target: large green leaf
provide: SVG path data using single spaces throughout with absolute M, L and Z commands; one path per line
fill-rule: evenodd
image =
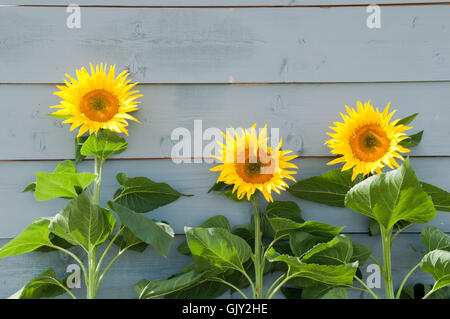
M 243 268 L 243 264 L 251 257 L 252 251 L 247 242 L 238 236 L 232 234 L 227 230 L 219 228 L 198 228 L 185 228 L 186 237 L 191 252 L 193 256 L 200 268 L 210 268 L 211 265 L 223 270 L 231 269 L 242 270 Z
M 348 299 L 348 296 L 347 289 L 342 287 L 338 287 L 331 289 L 331 290 L 324 294 L 323 299 Z
M 348 236 L 342 235 L 338 235 L 328 242 L 319 244 L 315 246 L 307 252 L 301 258 L 302 263 L 310 263 L 329 265 L 338 265 L 345 264 L 349 263 L 353 253 L 352 241 Z
M 353 262 L 358 261 L 359 266 L 360 266 L 364 265 L 368 258 L 371 256 L 372 252 L 372 248 L 358 243 L 353 241 L 352 243 L 353 249 L 353 254 L 349 261 L 349 262 Z
M 209 272 L 201 272 L 194 270 L 193 270 L 180 274 L 166 280 L 158 280 L 150 281 L 142 280 L 135 285 L 135 291 L 138 295 L 140 299 L 147 299 L 154 298 L 169 294 L 174 293 L 178 291 L 200 283 L 204 281 L 205 274 Z
M 422 299 L 432 289 L 432 285 L 426 284 L 418 283 L 404 286 L 400 295 L 400 299 Z M 444 287 L 430 294 L 426 299 L 450 299 L 450 287 Z
M 50 218 L 40 218 L 36 220 L 29 226 L 19 235 L 15 238 L 10 241 L 0 249 L 0 258 L 22 254 L 33 251 L 43 246 L 53 246 L 49 238 L 50 234 L 49 226 L 50 222 Z
M 76 168 L 72 161 L 66 160 L 59 164 L 56 168 L 53 173 L 36 172 L 36 177 L 35 198 L 40 201 L 44 201 L 60 197 L 65 198 L 74 198 L 78 196 L 78 194 L 94 181 L 96 175 L 89 173 L 76 173 Z
M 343 227 L 337 227 L 327 224 L 319 222 L 313 221 L 309 221 L 302 223 L 298 223 L 286 218 L 270 218 L 268 219 L 270 223 L 276 234 L 276 237 L 283 237 L 293 232 L 301 230 L 309 233 L 318 235 L 329 234 L 335 236 L 339 234 Z
M 296 231 L 291 233 L 289 239 L 290 247 L 294 255 L 300 257 L 304 255 L 305 253 L 318 244 L 326 242 L 334 237 L 327 234 L 326 236 L 320 235 L 314 235 L 304 231 Z
M 126 173 L 119 173 L 116 178 L 122 188 L 117 191 L 114 196 L 114 201 L 129 208 L 137 213 L 143 213 L 151 211 L 157 208 L 168 204 L 176 200 L 182 196 L 193 196 L 189 195 L 183 194 L 175 190 L 165 183 L 158 183 L 144 177 L 129 178 Z
M 52 268 L 47 269 L 41 274 L 33 279 L 17 292 L 13 295 L 8 298 L 11 299 L 36 299 L 54 297 L 64 294 L 66 291 L 63 287 L 67 288 L 66 283 L 66 278 L 61 280 L 56 278 L 55 272 Z
M 436 249 L 450 251 L 450 236 L 441 231 L 437 227 L 431 226 L 427 226 L 422 229 L 421 235 L 421 240 L 428 253 L 429 252 Z
M 350 189 L 361 181 L 363 177 L 359 176 L 353 181 L 351 179 L 352 175 L 351 170 L 342 171 L 339 169 L 335 169 L 318 176 L 302 180 L 293 185 L 289 188 L 289 192 L 293 195 L 299 198 L 331 206 L 345 207 L 344 202 L 345 196 Z
M 114 244 L 118 246 L 121 251 L 124 251 L 128 249 L 140 252 L 142 252 L 147 248 L 148 244 L 144 242 L 133 233 L 132 231 L 125 227 L 121 235 L 120 234 L 114 242 Z
M 299 258 L 286 255 L 281 255 L 272 248 L 268 251 L 267 256 L 270 261 L 282 261 L 289 265 L 289 270 L 287 273 L 287 277 L 298 278 L 305 278 L 330 285 L 336 285 L 351 284 L 356 273 L 358 263 L 351 263 L 340 265 L 327 265 L 309 264 L 301 262 Z
M 425 223 L 434 218 L 436 213 L 433 203 L 427 193 L 423 191 L 417 178 L 410 164 L 408 158 L 399 169 L 393 170 L 384 174 L 372 176 L 353 187 L 347 194 L 345 200 L 346 206 L 358 212 L 375 219 L 380 224 L 387 229 L 391 229 L 397 222 L 401 220 L 418 223 Z
M 302 224 L 304 220 L 301 215 L 301 211 L 299 207 L 296 202 L 290 201 L 275 201 L 268 204 L 266 208 L 265 213 L 268 217 L 272 218 L 273 217 L 277 217 L 289 219 Z
M 436 209 L 442 211 L 450 212 L 450 193 L 440 188 L 433 185 L 422 182 L 421 185 L 424 191 L 430 195 L 434 204 Z
M 119 154 L 123 152 L 127 149 L 128 144 L 124 138 L 118 136 L 115 132 L 108 130 L 100 130 L 95 134 L 91 134 L 87 140 L 83 144 L 80 150 L 80 154 L 83 156 L 93 156 L 98 157 L 102 160 L 106 159 L 110 156 L 114 154 Z
M 214 281 L 203 281 L 198 284 L 184 289 L 179 290 L 175 292 L 165 295 L 164 298 L 171 299 L 212 299 L 217 298 L 224 294 L 231 287 L 222 283 Z
M 122 224 L 128 228 L 134 235 L 157 250 L 163 256 L 167 257 L 174 237 L 174 230 L 167 224 L 149 219 L 142 215 L 135 212 L 127 207 L 117 203 L 109 201 L 109 205 L 113 211 L 117 213 Z
M 229 222 L 227 218 L 225 216 L 221 215 L 217 215 L 208 219 L 202 223 L 199 227 L 204 228 L 220 228 L 225 229 L 229 231 L 231 231 L 231 227 Z M 185 239 L 177 248 L 177 250 L 181 253 L 185 255 L 190 255 L 190 250 L 186 240 Z
M 116 224 L 116 220 L 112 214 L 107 210 L 97 205 L 92 204 L 87 194 L 83 192 L 79 196 L 68 203 L 66 207 L 61 210 L 57 215 L 52 218 L 49 229 L 55 234 L 73 245 L 80 245 L 87 251 L 91 251 L 94 247 L 99 245 L 105 241 L 112 232 Z
M 263 223 L 263 237 L 268 238 L 274 238 L 275 232 L 270 223 L 267 219 L 276 217 L 285 218 L 299 223 L 303 223 L 304 221 L 301 215 L 301 211 L 297 203 L 290 201 L 275 201 L 268 204 L 265 211 Z
M 420 266 L 422 270 L 431 274 L 435 280 L 435 283 L 432 290 L 437 290 L 446 286 L 450 284 L 450 252 L 442 250 L 433 250 L 425 255 L 421 261 Z

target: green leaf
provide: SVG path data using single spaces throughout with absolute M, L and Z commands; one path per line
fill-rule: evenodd
M 357 263 L 352 263 L 341 265 L 323 265 L 302 263 L 299 258 L 286 255 L 281 255 L 272 248 L 267 252 L 267 257 L 271 262 L 276 261 L 282 261 L 289 265 L 289 270 L 286 275 L 293 278 L 305 278 L 330 285 L 336 285 L 351 284 L 355 275 L 357 268 Z
M 88 138 L 88 136 L 81 136 L 75 138 L 75 163 L 76 165 L 82 161 L 86 157 L 81 154 L 81 149 L 84 143 Z
M 223 182 L 219 182 L 215 184 L 208 190 L 208 194 L 209 193 L 213 191 L 219 192 L 234 201 L 239 202 L 246 201 L 246 197 L 244 196 L 243 198 L 239 199 L 237 196 L 237 192 L 232 193 L 233 187 L 233 185 L 227 184 Z
M 307 252 L 301 258 L 302 263 L 313 263 L 317 264 L 334 265 L 338 265 L 345 264 L 349 263 L 353 253 L 352 241 L 348 236 L 342 235 L 338 235 L 328 242 L 319 244 L 315 246 Z
M 255 234 L 254 229 L 254 225 L 251 223 L 248 224 L 238 225 L 234 227 L 232 233 L 244 239 L 249 245 L 253 245 L 254 243 L 254 236 Z
M 227 184 L 223 182 L 219 182 L 215 184 L 208 190 L 208 194 L 209 193 L 213 191 L 221 192 L 229 190 L 232 190 L 233 186 L 234 185 Z
M 442 211 L 450 212 L 450 193 L 433 185 L 422 182 L 421 185 L 423 190 L 427 193 L 432 197 L 432 200 L 436 209 Z
M 299 207 L 296 202 L 290 201 L 275 201 L 268 204 L 265 212 L 268 217 L 277 217 L 289 219 L 295 222 L 300 223 L 305 222 L 301 215 L 301 211 Z
M 167 224 L 149 219 L 142 215 L 135 212 L 127 207 L 117 203 L 109 201 L 108 203 L 112 210 L 117 213 L 122 224 L 128 228 L 134 235 L 146 243 L 150 245 L 163 256 L 167 257 L 174 238 L 174 230 Z
M 443 250 L 450 251 L 450 236 L 441 231 L 437 227 L 431 226 L 427 226 L 422 229 L 421 235 L 421 240 L 428 253 L 429 251 L 436 250 Z
M 56 119 L 68 119 L 72 116 L 70 115 L 62 115 L 50 113 L 46 113 L 45 115 L 52 117 Z
M 425 255 L 421 261 L 420 266 L 422 270 L 431 274 L 435 280 L 435 283 L 432 290 L 437 290 L 446 286 L 450 284 L 450 252 L 442 250 L 433 250 Z
M 36 183 L 31 183 L 29 184 L 28 184 L 24 190 L 21 192 L 27 192 L 32 191 L 34 192 L 36 188 Z
M 207 271 L 203 272 L 193 270 L 188 272 L 182 273 L 171 278 L 166 280 L 158 280 L 150 281 L 142 280 L 135 285 L 134 288 L 140 299 L 147 299 L 154 298 L 173 293 L 178 291 L 200 283 L 204 280 L 205 274 L 208 273 Z
M 290 187 L 288 191 L 294 196 L 303 199 L 330 206 L 345 207 L 344 202 L 345 196 L 350 189 L 361 181 L 363 177 L 359 176 L 353 181 L 351 179 L 352 175 L 351 170 L 342 171 L 339 169 L 335 169 L 318 176 L 299 181 Z
M 308 251 L 315 246 L 319 244 L 328 241 L 334 237 L 328 234 L 324 235 L 313 235 L 307 232 L 303 231 L 295 231 L 290 234 L 289 243 L 290 241 L 290 247 L 294 255 L 300 257 L 304 255 Z
M 147 248 L 148 244 L 144 242 L 139 238 L 134 235 L 134 233 L 127 228 L 125 226 L 125 228 L 122 233 L 114 242 L 114 244 L 118 246 L 121 251 L 124 251 L 128 249 L 139 252 L 142 252 Z
M 112 232 L 116 224 L 116 220 L 112 214 L 107 210 L 97 205 L 92 204 L 87 194 L 83 192 L 79 196 L 68 203 L 66 207 L 61 210 L 62 211 L 52 218 L 49 229 L 55 234 L 73 245 L 80 245 L 88 252 L 105 241 Z
M 419 132 L 410 136 L 406 139 L 401 141 L 399 144 L 404 147 L 408 148 L 410 147 L 414 147 L 420 144 L 424 132 L 423 130 Z
M 281 291 L 287 300 L 288 299 L 301 299 L 302 293 L 302 289 L 293 287 L 287 287 L 283 286 L 282 288 L 281 286 Z
M 116 177 L 122 188 L 118 190 L 114 196 L 114 201 L 129 208 L 137 213 L 143 213 L 151 211 L 157 208 L 173 202 L 182 196 L 193 196 L 189 195 L 183 194 L 175 190 L 165 183 L 158 183 L 144 177 L 129 178 L 126 173 L 119 173 Z
M 230 287 L 224 284 L 218 282 L 212 281 L 203 281 L 196 285 L 165 295 L 164 298 L 171 299 L 210 299 L 217 298 L 224 294 Z
M 237 192 L 227 191 L 223 191 L 225 192 L 220 192 L 228 198 L 233 200 L 234 201 L 239 202 L 246 201 L 246 197 L 245 196 L 240 199 L 237 196 Z
M 353 249 L 353 254 L 349 262 L 353 262 L 358 261 L 358 266 L 363 266 L 372 253 L 372 248 L 358 243 L 353 241 L 352 243 Z
M 338 288 L 334 288 L 327 292 L 323 297 L 323 299 L 348 299 L 348 296 L 347 289 L 346 289 L 342 287 L 336 287 Z
M 396 123 L 396 126 L 401 125 L 407 125 L 411 123 L 417 116 L 418 114 L 419 116 L 419 113 L 415 113 L 413 114 L 408 116 L 400 120 Z
M 395 224 L 401 220 L 418 223 L 426 223 L 435 217 L 436 213 L 433 203 L 427 193 L 423 191 L 416 176 L 407 159 L 400 168 L 391 171 L 384 174 L 372 176 L 361 182 L 355 186 L 347 193 L 345 201 L 346 206 L 354 210 L 377 220 L 379 224 L 388 229 L 392 229 Z
M 333 289 L 340 287 L 335 285 L 330 285 L 318 282 L 313 282 L 313 284 L 314 285 L 301 288 L 302 289 L 302 293 L 301 298 L 304 299 L 318 299 L 323 296 L 325 295 Z
M 320 235 L 327 234 L 335 236 L 339 234 L 343 227 L 337 227 L 327 224 L 319 222 L 313 221 L 309 221 L 302 223 L 298 223 L 293 221 L 289 219 L 281 218 L 275 217 L 277 218 L 269 218 L 269 222 L 276 233 L 276 237 L 283 237 L 293 232 L 301 230 L 313 234 Z
M 38 276 L 33 279 L 17 292 L 8 299 L 36 299 L 54 297 L 65 294 L 66 290 L 62 286 L 67 288 L 66 283 L 66 278 L 61 280 L 57 279 L 55 273 L 53 269 L 50 268 L 45 270 L 42 274 Z
M 119 154 L 123 152 L 128 148 L 128 144 L 124 138 L 118 136 L 115 132 L 108 130 L 100 130 L 95 134 L 91 134 L 87 140 L 83 144 L 79 153 L 84 156 L 94 156 L 104 160 L 110 156 L 115 154 Z
M 378 223 L 375 219 L 371 218 L 370 217 L 369 224 L 369 232 L 368 230 L 369 236 L 373 236 L 372 237 L 380 235 L 381 231 L 380 232 L 380 227 Z
M 218 228 L 187 228 L 186 226 L 185 230 L 187 241 L 191 252 L 197 264 L 201 268 L 210 268 L 211 265 L 223 270 L 231 269 L 242 270 L 243 268 L 243 264 L 251 257 L 252 251 L 246 241 L 224 229 Z
M 89 173 L 76 173 L 76 168 L 72 161 L 67 160 L 60 163 L 56 168 L 53 173 L 36 172 L 36 178 L 35 198 L 40 201 L 44 201 L 60 197 L 65 198 L 74 198 L 92 182 L 96 177 L 96 175 Z
M 50 234 L 49 226 L 50 222 L 50 218 L 40 218 L 36 220 L 29 226 L 19 235 L 15 238 L 10 241 L 0 249 L 0 258 L 22 254 L 30 252 L 35 250 L 42 246 L 53 246 L 49 238 Z
M 202 223 L 199 227 L 204 228 L 220 228 L 225 229 L 229 231 L 231 231 L 231 227 L 228 220 L 225 216 L 221 215 L 217 215 L 208 219 Z M 177 248 L 177 250 L 181 253 L 185 255 L 190 255 L 190 250 L 186 240 L 185 239 Z

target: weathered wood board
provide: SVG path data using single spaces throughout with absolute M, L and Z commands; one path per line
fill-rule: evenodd
M 380 5 L 413 4 L 429 4 L 448 3 L 444 0 L 368 0 L 364 1 L 360 0 L 212 0 L 125 0 L 77 0 L 77 4 L 81 6 L 129 6 L 150 7 L 154 6 L 159 7 L 194 7 L 198 6 L 205 7 L 213 7 L 222 6 L 226 7 L 235 6 L 267 7 L 274 6 L 328 6 L 351 5 L 361 5 L 376 4 Z M 73 3 L 73 1 L 67 0 L 40 0 L 38 5 L 68 5 Z M 31 0 L 1 0 L 0 4 L 21 5 L 37 5 Z
M 342 120 L 338 112 L 345 112 L 345 104 L 355 108 L 357 100 L 365 101 L 370 99 L 371 103 L 382 110 L 390 100 L 392 109 L 398 110 L 393 118 L 401 118 L 416 112 L 420 113 L 413 124 L 412 134 L 425 129 L 422 144 L 412 150 L 412 155 L 450 155 L 448 115 L 450 96 L 450 82 L 431 83 L 422 82 L 418 83 L 301 84 L 267 85 L 142 85 L 138 87 L 143 95 L 141 109 L 134 113 L 142 124 L 131 122 L 129 128 L 129 149 L 117 157 L 136 158 L 170 158 L 172 148 L 178 141 L 171 138 L 172 132 L 179 127 L 187 128 L 193 134 L 194 120 L 202 120 L 203 130 L 216 127 L 222 130 L 231 127 L 250 127 L 254 122 L 261 128 L 266 124 L 271 128 L 278 128 L 285 149 L 290 149 L 303 156 L 331 155 L 330 150 L 324 143 L 329 137 L 326 133 L 333 122 Z M 68 124 L 62 125 L 61 121 L 44 115 L 53 111 L 49 107 L 59 103 L 59 98 L 52 93 L 58 89 L 52 85 L 0 85 L 0 111 L 7 119 L 0 127 L 0 160 L 31 159 L 49 159 L 74 158 L 73 139 L 77 131 L 70 133 Z M 212 141 L 206 140 L 202 143 L 204 147 Z
M 110 161 L 105 164 L 102 186 L 102 201 L 104 205 L 113 195 L 120 186 L 115 179 L 116 174 L 120 172 L 126 172 L 130 177 L 145 176 L 159 182 L 166 182 L 177 190 L 186 194 L 193 194 L 193 197 L 180 198 L 175 202 L 151 212 L 148 216 L 169 222 L 177 234 L 184 234 L 184 226 L 196 226 L 208 218 L 220 214 L 228 217 L 232 225 L 248 223 L 253 210 L 250 204 L 234 202 L 224 196 L 206 192 L 214 184 L 218 174 L 207 170 L 214 165 L 200 164 L 175 164 L 168 160 L 143 161 Z M 66 201 L 58 199 L 44 202 L 37 202 L 32 193 L 20 193 L 27 184 L 35 180 L 34 171 L 52 172 L 57 162 L 5 162 L 0 164 L 0 175 L 2 179 L 0 186 L 0 201 L 2 205 L 0 216 L 0 238 L 10 238 L 15 236 L 35 219 L 44 216 L 53 216 L 65 205 Z M 297 199 L 286 193 L 273 198 L 284 200 L 293 200 L 298 203 L 306 220 L 315 220 L 339 226 L 346 226 L 344 232 L 366 232 L 368 219 L 364 216 L 344 208 L 331 207 Z M 448 174 L 442 174 L 441 168 L 450 165 L 450 159 L 417 159 L 412 159 L 412 164 L 421 180 L 432 183 L 445 189 L 450 189 Z M 324 172 L 332 168 L 326 165 L 327 159 L 299 159 L 295 161 L 299 167 L 298 180 L 310 177 Z M 436 218 L 428 224 L 438 227 L 444 231 L 450 231 L 450 217 L 448 212 L 438 212 Z M 92 171 L 93 161 L 88 161 L 80 165 L 80 171 L 88 170 Z M 422 226 L 413 226 L 406 231 L 418 232 Z
M 59 83 L 63 81 L 63 75 L 91 62 L 117 64 L 119 69 L 129 69 L 135 80 L 145 83 L 192 83 L 352 82 L 417 81 L 450 80 L 450 5 L 436 6 L 389 6 L 382 9 L 382 24 L 380 29 L 369 29 L 366 24 L 367 15 L 365 7 L 307 8 L 209 8 L 205 9 L 185 8 L 161 8 L 153 9 L 131 8 L 83 8 L 81 29 L 70 29 L 66 27 L 67 14 L 64 7 L 0 7 L 0 83 Z

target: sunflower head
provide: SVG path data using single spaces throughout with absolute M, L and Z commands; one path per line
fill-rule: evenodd
M 136 99 L 142 96 L 137 94 L 138 90 L 130 91 L 137 83 L 130 84 L 131 80 L 127 79 L 129 74 L 126 70 L 115 77 L 115 65 L 111 66 L 107 73 L 107 66 L 103 64 L 97 65 L 95 68 L 90 64 L 91 75 L 84 67 L 80 70 L 76 70 L 77 80 L 66 74 L 65 86 L 56 86 L 61 90 L 53 93 L 63 99 L 60 104 L 51 107 L 60 109 L 52 114 L 66 119 L 62 123 L 71 123 L 71 130 L 80 127 L 78 136 L 83 135 L 87 131 L 91 134 L 101 129 L 108 129 L 120 133 L 128 134 L 126 127 L 128 125 L 127 120 L 138 121 L 128 113 L 138 109 Z
M 328 165 L 345 162 L 342 171 L 353 168 L 352 180 L 354 180 L 358 174 L 366 175 L 375 173 L 382 174 L 382 168 L 386 165 L 391 168 L 400 166 L 396 163 L 396 158 L 404 160 L 403 156 L 399 154 L 409 152 L 409 149 L 402 147 L 399 143 L 403 140 L 409 137 L 403 132 L 411 128 L 401 124 L 397 125 L 398 120 L 390 121 L 395 111 L 389 112 L 389 103 L 386 107 L 383 112 L 373 108 L 369 101 L 363 104 L 359 101 L 357 101 L 357 111 L 346 106 L 348 115 L 341 114 L 344 122 L 335 122 L 336 127 L 329 127 L 336 132 L 326 133 L 333 138 L 326 142 L 331 149 L 332 154 L 343 155 L 328 163 Z
M 219 143 L 221 147 L 220 156 L 215 158 L 224 163 L 211 169 L 213 171 L 219 171 L 221 172 L 217 182 L 223 182 L 227 184 L 234 185 L 232 193 L 237 192 L 237 198 L 242 199 L 245 195 L 249 201 L 252 195 L 258 190 L 261 191 L 267 201 L 273 201 L 271 194 L 272 190 L 279 194 L 281 190 L 285 190 L 288 186 L 283 179 L 286 178 L 296 181 L 291 175 L 297 173 L 286 169 L 291 168 L 296 168 L 298 167 L 289 161 L 296 157 L 292 155 L 287 156 L 291 151 L 282 151 L 281 148 L 282 141 L 276 148 L 272 149 L 267 145 L 268 138 L 266 136 L 267 129 L 265 126 L 258 136 L 254 124 L 250 130 L 246 130 L 240 135 L 233 129 L 233 135 L 229 132 L 223 134 L 225 139 L 225 144 Z

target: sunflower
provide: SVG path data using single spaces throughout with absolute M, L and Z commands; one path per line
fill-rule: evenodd
M 357 111 L 346 106 L 348 115 L 340 114 L 345 122 L 334 122 L 335 127 L 329 127 L 336 132 L 326 133 L 333 138 L 325 142 L 332 149 L 330 153 L 343 155 L 327 164 L 330 165 L 344 162 L 343 171 L 353 168 L 352 181 L 359 174 L 367 175 L 376 173 L 380 175 L 385 164 L 391 168 L 399 166 L 395 159 L 404 160 L 403 156 L 399 154 L 411 151 L 403 147 L 399 143 L 409 137 L 403 132 L 411 128 L 401 124 L 397 125 L 399 120 L 390 121 L 393 115 L 396 111 L 389 112 L 390 101 L 383 112 L 374 109 L 369 100 L 363 105 L 359 100 L 357 103 Z
M 129 84 L 131 80 L 127 79 L 129 73 L 124 71 L 115 77 L 115 65 L 111 66 L 107 72 L 106 64 L 96 65 L 95 70 L 91 63 L 90 65 L 91 75 L 83 68 L 76 70 L 77 80 L 66 74 L 66 76 L 70 81 L 65 80 L 65 86 L 56 86 L 61 90 L 53 93 L 63 99 L 60 104 L 51 107 L 61 109 L 51 114 L 65 119 L 64 123 L 71 123 L 71 131 L 80 126 L 78 136 L 82 135 L 89 130 L 89 135 L 101 129 L 108 129 L 115 132 L 128 134 L 126 127 L 128 125 L 127 120 L 139 121 L 128 113 L 138 109 L 136 99 L 143 95 L 137 95 L 138 91 L 130 91 L 137 83 Z
M 297 172 L 286 170 L 288 168 L 297 168 L 297 166 L 288 162 L 297 156 L 292 155 L 288 156 L 286 154 L 293 152 L 288 150 L 284 151 L 280 150 L 282 143 L 281 139 L 278 146 L 273 149 L 267 146 L 266 127 L 260 132 L 259 136 L 256 134 L 255 125 L 251 127 L 250 132 L 246 129 L 241 136 L 233 128 L 234 138 L 228 130 L 226 136 L 224 133 L 225 144 L 219 143 L 222 148 L 220 151 L 221 157 L 214 157 L 224 164 L 212 168 L 211 171 L 221 171 L 220 175 L 217 182 L 223 182 L 227 184 L 234 185 L 232 193 L 237 192 L 237 198 L 242 199 L 245 195 L 249 201 L 251 197 L 257 190 L 261 191 L 267 201 L 273 201 L 271 193 L 272 190 L 279 194 L 280 190 L 284 190 L 289 187 L 282 178 L 287 178 L 296 181 L 291 175 Z

